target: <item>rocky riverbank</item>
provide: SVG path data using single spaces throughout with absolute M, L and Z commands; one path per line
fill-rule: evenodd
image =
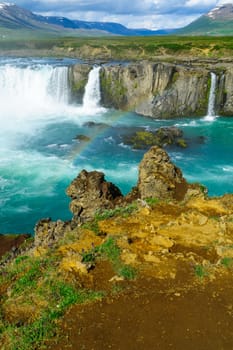
M 140 299 L 140 304 L 151 306 L 154 311 L 148 319 L 146 312 L 143 318 L 145 324 L 154 324 L 158 318 L 162 318 L 164 311 L 162 306 L 158 315 L 155 311 L 158 305 L 166 305 L 160 300 L 165 297 L 167 312 L 171 315 L 172 305 L 176 305 L 176 298 L 182 301 L 180 306 L 183 313 L 187 301 L 191 295 L 193 300 L 209 300 L 208 287 L 215 296 L 221 294 L 222 286 L 232 280 L 233 256 L 233 195 L 227 195 L 217 198 L 208 198 L 205 188 L 198 184 L 188 184 L 181 172 L 170 160 L 165 151 L 155 146 L 147 152 L 139 166 L 139 176 L 137 185 L 125 198 L 116 186 L 106 181 L 103 173 L 82 171 L 66 190 L 71 199 L 70 208 L 73 214 L 73 220 L 66 222 L 44 219 L 36 224 L 34 241 L 29 247 L 2 262 L 0 277 L 1 314 L 0 319 L 0 339 L 4 349 L 40 349 L 43 343 L 55 349 L 63 349 L 67 346 L 75 350 L 79 344 L 98 350 L 106 346 L 116 349 L 114 337 L 109 336 L 112 330 L 99 325 L 99 305 L 112 305 L 108 311 L 103 312 L 110 317 L 109 311 L 114 309 L 116 300 L 122 301 L 121 312 L 124 313 L 125 302 L 135 310 L 134 315 L 138 318 L 139 306 L 136 300 Z M 100 327 L 101 332 L 107 332 L 108 336 L 97 344 L 93 338 L 87 339 L 81 329 L 89 330 L 90 312 L 93 314 L 95 327 Z M 223 330 L 219 336 L 217 322 L 216 327 L 211 323 L 212 338 L 223 344 L 223 349 L 227 343 L 233 344 L 233 336 Z M 149 344 L 146 337 L 150 332 L 138 330 L 141 341 L 123 342 L 122 349 L 128 344 L 130 350 L 136 348 L 143 349 Z M 206 330 L 201 337 L 195 333 L 200 328 L 193 325 L 192 342 L 197 346 L 206 334 Z M 183 329 L 183 335 L 169 340 L 180 346 L 187 333 Z M 131 320 L 127 323 L 124 316 L 119 316 L 119 326 L 124 328 L 121 320 L 127 324 L 127 329 L 134 327 Z M 231 299 L 225 299 L 222 306 L 231 313 L 232 303 Z M 157 334 L 161 348 L 167 349 L 166 341 Z M 228 313 L 221 321 L 225 325 L 228 321 Z M 168 331 L 166 324 L 162 323 L 161 330 Z M 145 291 L 148 286 L 153 286 L 149 294 Z M 127 299 L 127 293 L 132 293 L 132 299 Z M 197 294 L 201 287 L 203 294 Z M 211 314 L 215 313 L 213 304 Z M 56 345 L 52 344 L 56 337 Z M 218 309 L 217 314 L 222 316 Z M 181 322 L 186 323 L 183 317 Z M 63 337 L 57 337 L 61 333 Z
M 100 80 L 102 101 L 101 102 L 104 106 L 118 109 L 135 111 L 137 113 L 154 118 L 160 118 L 167 119 L 179 117 L 194 117 L 203 116 L 207 113 L 211 82 L 211 71 L 215 74 L 216 78 L 215 99 L 214 105 L 215 113 L 220 115 L 227 116 L 233 115 L 233 66 L 230 62 L 192 60 L 188 60 L 180 62 L 145 61 L 128 63 L 109 63 L 101 66 L 100 75 Z M 73 93 L 73 99 L 77 101 L 81 100 L 87 80 L 88 74 L 92 66 L 87 64 L 78 64 L 70 68 L 70 80 Z

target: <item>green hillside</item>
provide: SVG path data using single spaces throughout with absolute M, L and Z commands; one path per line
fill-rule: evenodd
M 176 34 L 187 35 L 233 35 L 233 20 L 224 20 L 210 19 L 212 18 L 205 16 L 203 16 L 198 19 L 187 26 L 177 31 Z

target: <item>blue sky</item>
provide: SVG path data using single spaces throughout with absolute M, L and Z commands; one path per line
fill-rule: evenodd
M 91 21 L 108 21 L 121 23 L 126 26 L 132 28 L 147 28 L 151 29 L 170 28 L 176 28 L 186 25 L 216 6 L 223 3 L 231 3 L 233 0 L 184 0 L 97 0 L 13 0 L 16 5 L 24 7 L 34 12 L 44 15 L 55 15 L 68 17 L 73 19 L 77 19 Z

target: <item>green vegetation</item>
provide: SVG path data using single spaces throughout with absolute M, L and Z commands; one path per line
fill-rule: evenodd
M 121 216 L 125 218 L 129 216 L 131 213 L 137 209 L 137 205 L 136 202 L 135 202 L 123 207 L 116 207 L 113 209 L 106 210 L 102 211 L 97 211 L 93 220 L 82 225 L 83 228 L 92 230 L 93 231 L 98 235 L 102 233 L 99 230 L 98 222 L 102 220 L 104 220 L 117 216 Z
M 152 207 L 158 204 L 160 201 L 158 198 L 146 198 L 146 200 L 145 200 L 147 204 L 151 206 Z
M 117 216 L 128 217 L 131 213 L 137 209 L 137 205 L 136 202 L 133 202 L 126 206 L 118 207 L 116 207 L 113 209 L 101 211 L 98 211 L 95 216 L 95 219 L 99 221 L 100 220 L 104 220 L 113 217 Z
M 16 51 L 20 55 L 41 55 L 61 57 L 67 56 L 72 57 L 77 57 L 85 59 L 113 59 L 126 60 L 157 59 L 178 60 L 184 58 L 202 57 L 207 58 L 232 57 L 233 49 L 233 36 L 227 36 L 216 37 L 208 36 L 163 36 L 141 37 L 120 37 L 116 36 L 106 37 L 66 37 L 62 38 L 58 37 L 42 38 L 42 37 L 35 39 L 24 36 L 17 32 L 11 40 L 6 38 L 6 36 L 0 36 L 1 54 L 13 52 L 15 55 Z M 120 97 L 121 89 L 119 81 L 119 95 Z M 106 80 L 106 89 L 109 83 Z
M 233 25 L 233 21 L 231 20 L 223 19 L 225 20 L 218 20 L 214 19 L 214 20 L 209 17 L 205 16 L 202 16 L 187 26 L 177 31 L 178 35 L 182 34 L 187 35 L 211 35 L 215 36 L 224 35 L 232 35 Z
M 97 260 L 100 259 L 104 260 L 108 260 L 112 263 L 113 268 L 117 274 L 125 279 L 130 280 L 134 279 L 136 276 L 136 270 L 131 266 L 123 264 L 120 258 L 121 251 L 117 244 L 115 239 L 113 237 L 109 237 L 104 243 L 99 246 L 95 247 L 94 247 L 88 251 L 82 253 L 83 259 L 82 257 L 82 262 L 94 265 Z
M 208 276 L 208 273 L 206 269 L 203 265 L 198 264 L 198 266 L 197 264 L 194 268 L 195 275 L 200 278 L 204 278 L 204 277 Z
M 1 294 L 2 294 L 0 318 L 0 342 L 4 348 L 11 350 L 24 350 L 41 348 L 45 341 L 56 335 L 57 319 L 62 316 L 71 305 L 79 303 L 89 302 L 103 297 L 103 293 L 98 291 L 86 290 L 76 285 L 75 281 L 66 280 L 63 275 L 58 273 L 59 256 L 47 254 L 45 257 L 35 257 L 27 255 L 17 257 L 14 261 L 2 269 L 0 277 Z
M 231 268 L 233 265 L 233 258 L 229 257 L 225 257 L 221 259 L 221 265 L 226 266 L 224 267 Z

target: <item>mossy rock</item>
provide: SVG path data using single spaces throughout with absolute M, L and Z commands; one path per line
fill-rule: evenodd
M 131 135 L 124 136 L 124 143 L 130 145 L 134 149 L 148 149 L 152 146 L 156 145 L 161 147 L 169 145 L 175 145 L 184 148 L 188 147 L 186 141 L 181 137 L 183 134 L 182 130 L 175 127 L 164 127 L 152 132 L 153 131 L 142 130 L 138 131 Z
M 187 142 L 183 139 L 178 139 L 176 142 L 177 146 L 184 148 L 187 148 Z
M 81 141 L 84 142 L 88 142 L 92 139 L 91 138 L 85 135 L 81 134 L 77 135 L 76 134 L 75 140 Z

